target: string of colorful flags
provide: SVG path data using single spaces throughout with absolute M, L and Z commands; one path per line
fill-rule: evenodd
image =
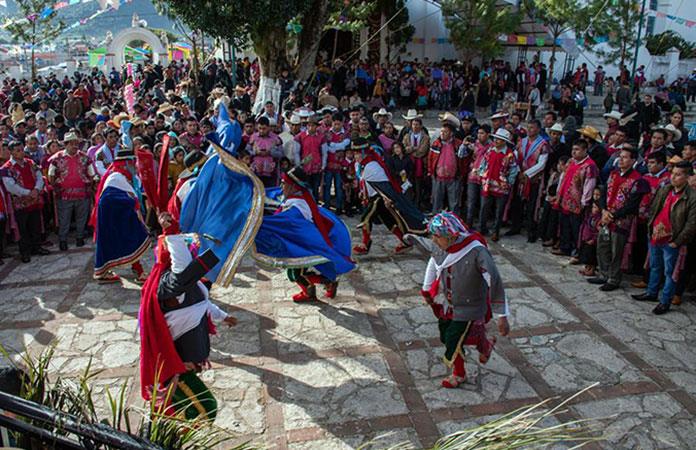
M 696 26 L 696 21 L 674 16 L 675 15 L 670 15 L 660 11 L 649 11 L 649 15 L 661 18 L 665 18 L 668 20 L 673 21 L 680 25 L 684 25 L 690 28 Z
M 42 20 L 47 18 L 57 11 L 66 7 L 82 3 L 89 3 L 96 0 L 65 0 L 56 3 L 51 6 L 45 7 L 41 12 L 28 15 L 25 19 L 30 22 L 33 22 L 38 19 Z M 65 28 L 65 32 L 78 27 L 84 25 L 95 18 L 105 13 L 115 9 L 112 2 L 112 6 L 104 9 L 100 9 L 89 16 L 78 20 L 69 25 Z M 133 2 L 132 0 L 114 0 L 118 5 L 122 5 Z M 7 22 L 6 25 L 12 22 Z

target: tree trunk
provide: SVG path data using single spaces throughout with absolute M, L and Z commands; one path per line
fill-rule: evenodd
M 258 57 L 260 70 L 260 81 L 254 104 L 251 111 L 255 114 L 260 113 L 264 105 L 267 101 L 271 101 L 280 109 L 279 101 L 280 97 L 280 89 L 277 80 L 281 73 L 283 68 L 288 68 L 289 66 L 287 59 L 286 46 L 288 39 L 287 33 L 284 27 L 278 27 L 267 30 L 263 36 L 256 36 L 251 39 L 254 44 L 254 51 Z
M 550 89 L 552 83 L 554 70 L 556 50 L 556 39 L 554 36 L 554 40 L 552 46 L 552 52 L 551 57 L 549 63 L 549 71 L 547 76 L 546 87 L 546 91 L 549 96 L 551 95 L 551 87 Z
M 329 0 L 314 0 L 309 13 L 304 15 L 301 23 L 302 27 L 302 31 L 298 37 L 298 43 L 297 47 L 298 59 L 296 67 L 294 72 L 297 80 L 305 81 L 312 74 L 315 68 L 316 57 L 323 32 L 330 15 L 330 4 Z
M 36 25 L 35 20 L 32 21 L 32 36 L 31 47 L 31 71 L 32 83 L 36 76 L 35 53 L 36 28 Z

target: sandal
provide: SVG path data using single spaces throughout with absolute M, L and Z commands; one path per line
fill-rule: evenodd
M 412 245 L 406 244 L 402 242 L 394 249 L 395 254 L 400 254 L 412 248 Z
M 441 384 L 443 388 L 451 389 L 458 388 L 460 385 L 465 383 L 466 379 L 466 377 L 461 377 L 454 375 L 450 375 L 442 380 Z
M 367 244 L 359 244 L 353 247 L 353 253 L 360 255 L 364 255 L 369 253 L 372 243 L 371 239 Z
M 110 270 L 100 277 L 95 277 L 96 281 L 97 279 L 98 284 L 108 284 L 115 283 L 120 281 L 120 276 L 119 276 Z

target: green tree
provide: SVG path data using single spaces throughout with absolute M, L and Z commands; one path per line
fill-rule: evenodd
M 640 13 L 642 0 L 612 0 L 608 2 L 604 0 L 591 0 L 590 6 L 595 12 L 591 26 L 585 36 L 588 42 L 596 42 L 596 36 L 606 36 L 609 40 L 603 45 L 588 45 L 586 48 L 599 56 L 605 63 L 612 64 L 619 63 L 620 67 L 626 65 L 635 52 L 637 31 L 640 20 Z
M 525 13 L 532 21 L 543 24 L 546 28 L 551 40 L 551 56 L 549 64 L 549 75 L 547 78 L 547 89 L 554 77 L 554 71 L 558 47 L 557 43 L 560 38 L 570 33 L 575 34 L 585 26 L 588 20 L 588 16 L 590 12 L 588 6 L 582 7 L 578 0 L 523 0 L 521 7 Z
M 450 33 L 450 38 L 456 48 L 463 53 L 465 60 L 470 60 L 475 57 L 488 58 L 500 55 L 503 50 L 502 42 L 497 38 L 502 34 L 506 34 L 516 29 L 520 22 L 520 15 L 510 6 L 499 6 L 497 0 L 443 0 L 441 4 L 443 16 L 445 17 L 445 24 Z
M 161 12 L 178 18 L 191 29 L 204 30 L 207 35 L 229 41 L 240 47 L 250 43 L 259 59 L 261 71 L 261 80 L 255 108 L 267 99 L 278 101 L 279 93 L 274 85 L 283 68 L 289 68 L 297 78 L 306 79 L 314 69 L 316 56 L 323 31 L 332 10 L 340 8 L 343 2 L 336 0 L 238 0 L 226 2 L 211 2 L 207 0 L 154 0 Z M 289 43 L 295 42 L 295 51 L 291 53 Z
M 36 46 L 43 42 L 49 42 L 53 40 L 61 33 L 65 26 L 63 20 L 56 20 L 57 13 L 53 8 L 54 0 L 15 0 L 19 11 L 19 16 L 15 18 L 7 18 L 3 26 L 7 32 L 11 35 L 13 42 L 31 46 L 31 74 L 33 80 L 36 76 L 35 51 Z
M 669 49 L 674 48 L 678 49 L 680 52 L 680 59 L 696 58 L 696 43 L 687 41 L 679 34 L 671 30 L 668 30 L 662 33 L 650 36 L 646 40 L 645 46 L 651 55 L 664 55 Z

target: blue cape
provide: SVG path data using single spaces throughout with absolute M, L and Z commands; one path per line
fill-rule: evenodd
M 201 243 L 200 253 L 211 248 L 221 261 L 208 273 L 208 278 L 224 286 L 229 285 L 244 254 L 251 246 L 256 232 L 261 222 L 263 211 L 263 186 L 245 165 L 223 151 L 218 150 L 218 154 L 211 157 L 204 165 L 193 188 L 183 203 L 180 218 L 180 227 L 183 232 L 194 232 L 199 234 Z
M 102 192 L 98 202 L 98 210 L 96 236 L 95 267 L 95 275 L 99 276 L 116 267 L 136 262 L 148 248 L 150 243 L 148 231 L 138 217 L 135 208 L 136 200 L 123 190 L 110 186 Z
M 333 223 L 328 237 L 333 244 L 333 248 L 326 243 L 318 228 L 312 222 L 305 219 L 300 211 L 294 207 L 270 216 L 265 216 L 256 237 L 254 258 L 262 265 L 272 267 L 292 268 L 313 267 L 330 280 L 335 280 L 338 275 L 349 272 L 356 266 L 350 259 L 351 251 L 351 237 L 348 229 L 344 223 L 330 211 L 320 207 L 319 212 Z
M 214 142 L 220 147 L 235 157 L 237 154 L 237 150 L 241 144 L 242 134 L 242 129 L 238 122 L 230 119 L 229 114 L 224 104 L 220 103 L 218 106 L 219 110 L 216 122 L 217 124 L 215 132 L 217 136 Z M 214 145 L 211 145 L 208 150 L 209 155 L 215 153 Z M 209 139 L 211 137 L 205 136 Z

